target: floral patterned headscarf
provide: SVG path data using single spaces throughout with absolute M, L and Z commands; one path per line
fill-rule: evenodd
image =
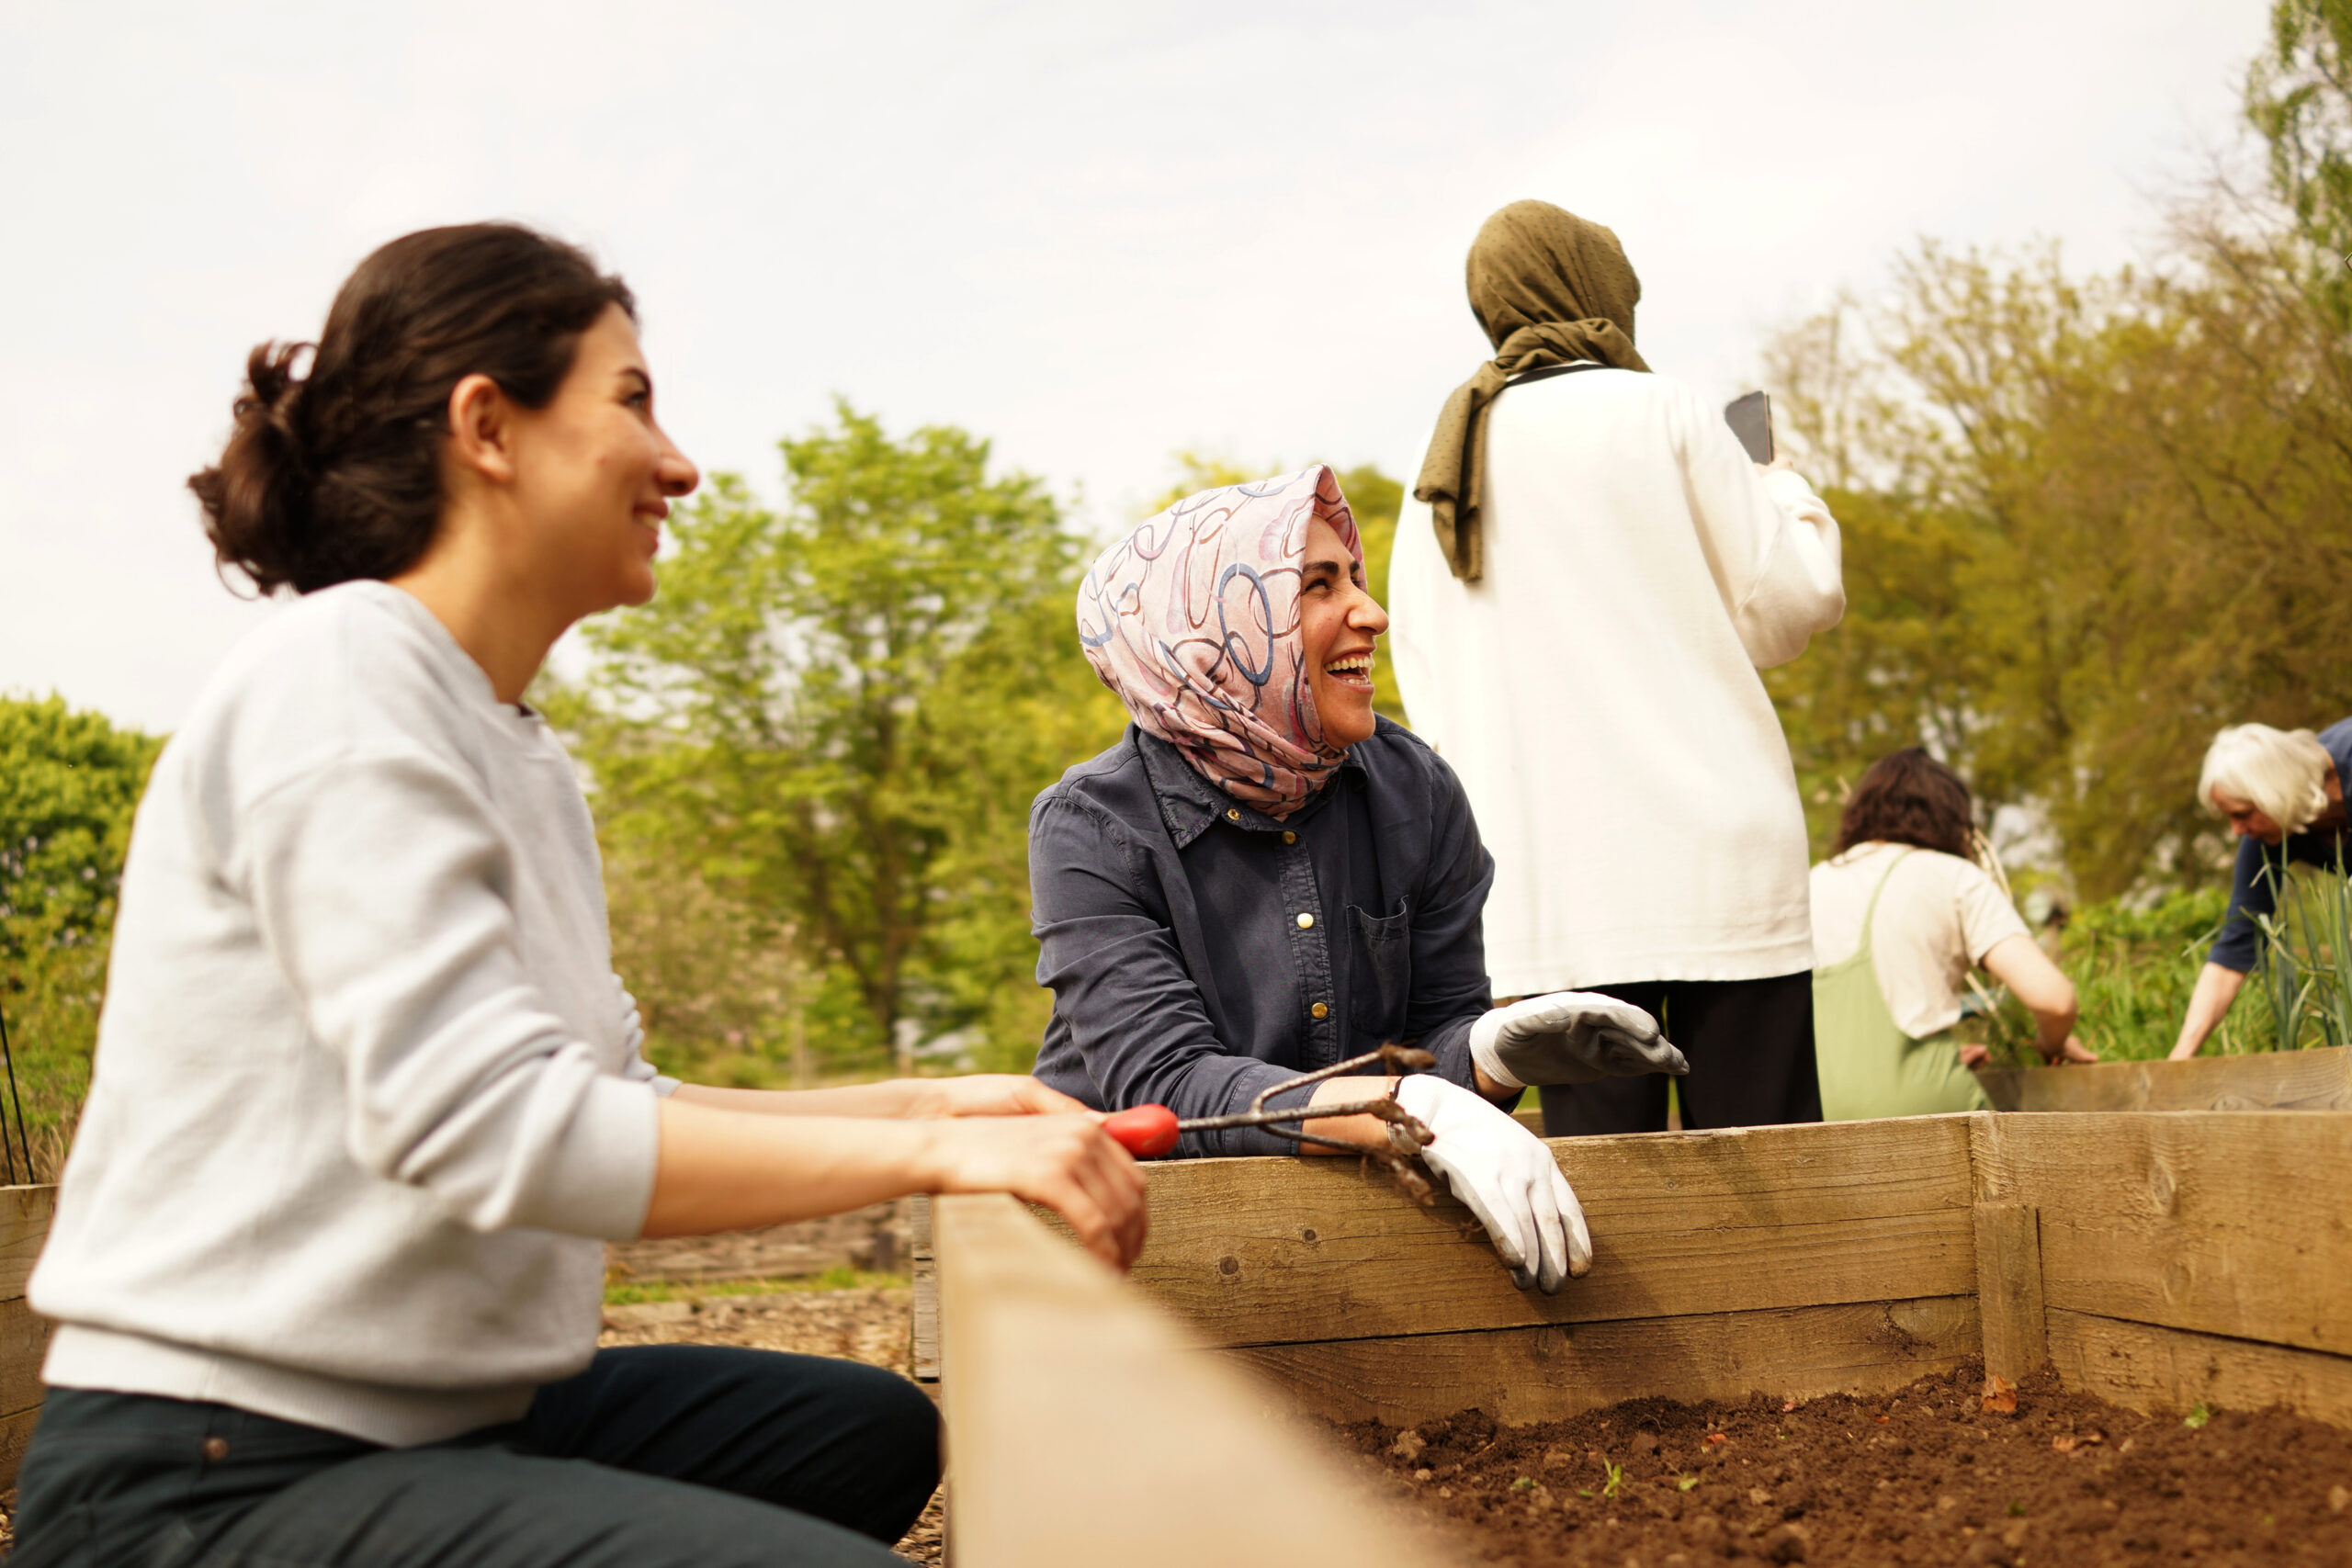
M 1281 818 L 1307 801 L 1344 757 L 1344 749 L 1329 743 L 1316 708 L 1301 632 L 1300 577 L 1309 524 L 1318 515 L 1330 523 L 1360 564 L 1362 547 L 1352 514 L 1329 468 L 1318 465 L 1290 475 L 1203 491 L 1150 518 L 1099 557 L 1080 586 L 1076 612 L 1080 642 L 1095 670 L 1141 728 L 1175 747 L 1197 771 L 1231 797 Z

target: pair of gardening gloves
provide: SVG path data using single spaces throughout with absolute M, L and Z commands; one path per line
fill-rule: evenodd
M 1420 1157 L 1484 1225 L 1516 1286 L 1556 1294 L 1566 1278 L 1586 1274 L 1591 1264 L 1591 1243 L 1581 1207 L 1545 1143 L 1484 1097 L 1429 1073 L 1405 1077 L 1395 1096 L 1403 1109 L 1429 1125 L 1434 1138 Z M 1593 993 L 1569 991 L 1539 996 L 1490 1010 L 1474 1023 L 1468 1042 L 1475 1065 L 1499 1087 L 1515 1089 L 1547 1084 L 1577 1084 L 1657 1072 L 1687 1075 L 1689 1063 L 1647 1014 L 1628 1003 Z

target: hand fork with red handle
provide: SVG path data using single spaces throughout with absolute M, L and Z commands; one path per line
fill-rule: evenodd
M 1429 1053 L 1413 1047 L 1385 1044 L 1374 1051 L 1274 1084 L 1257 1095 L 1245 1113 L 1181 1120 L 1166 1106 L 1155 1103 L 1137 1106 L 1109 1115 L 1102 1129 L 1137 1158 L 1156 1157 L 1172 1151 L 1181 1134 L 1258 1125 L 1295 1141 L 1371 1156 L 1390 1167 L 1419 1198 L 1427 1189 L 1407 1162 L 1434 1139 L 1427 1125 L 1403 1110 L 1389 1093 L 1363 1101 L 1266 1110 L 1269 1098 L 1377 1065 L 1397 1073 L 1431 1066 L 1436 1059 Z M 1384 1150 L 1306 1133 L 1293 1122 L 1355 1115 L 1372 1115 L 1385 1123 L 1389 1147 Z

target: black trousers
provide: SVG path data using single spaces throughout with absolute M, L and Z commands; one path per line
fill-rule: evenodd
M 543 1388 L 523 1421 L 427 1447 L 395 1450 L 214 1404 L 81 1390 L 51 1390 L 20 1475 L 17 1545 L 9 1567 L 275 1568 L 518 1568 L 559 1564 L 595 1568 L 729 1568 L 782 1564 L 876 1568 L 899 1562 L 888 1548 L 922 1512 L 939 1478 L 938 1421 L 931 1400 L 905 1379 L 857 1363 L 736 1348 L 670 1346 L 603 1350 L 582 1375 Z
M 1812 975 L 1808 972 L 1763 979 L 1729 982 L 1665 981 L 1589 987 L 1635 1005 L 1654 1017 L 1690 1063 L 1689 1075 L 1674 1081 L 1662 1075 L 1542 1089 L 1542 1111 L 1547 1137 L 1663 1131 L 1667 1127 L 1668 1082 L 1676 1083 L 1683 1127 L 1692 1130 L 1821 1121 L 1822 1114 L 1815 1053 Z

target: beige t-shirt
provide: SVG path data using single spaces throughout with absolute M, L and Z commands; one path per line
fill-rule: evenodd
M 2028 934 L 2024 923 L 1991 876 L 1970 860 L 1906 845 L 1869 842 L 1812 868 L 1810 878 L 1812 928 L 1816 966 L 1826 967 L 1852 956 L 1860 945 L 1861 922 L 1873 891 L 1887 878 L 1872 926 L 1873 962 L 1883 994 L 1896 1025 L 1915 1039 L 1932 1035 L 1958 1021 L 1967 972 L 1995 946 L 2010 936 Z

